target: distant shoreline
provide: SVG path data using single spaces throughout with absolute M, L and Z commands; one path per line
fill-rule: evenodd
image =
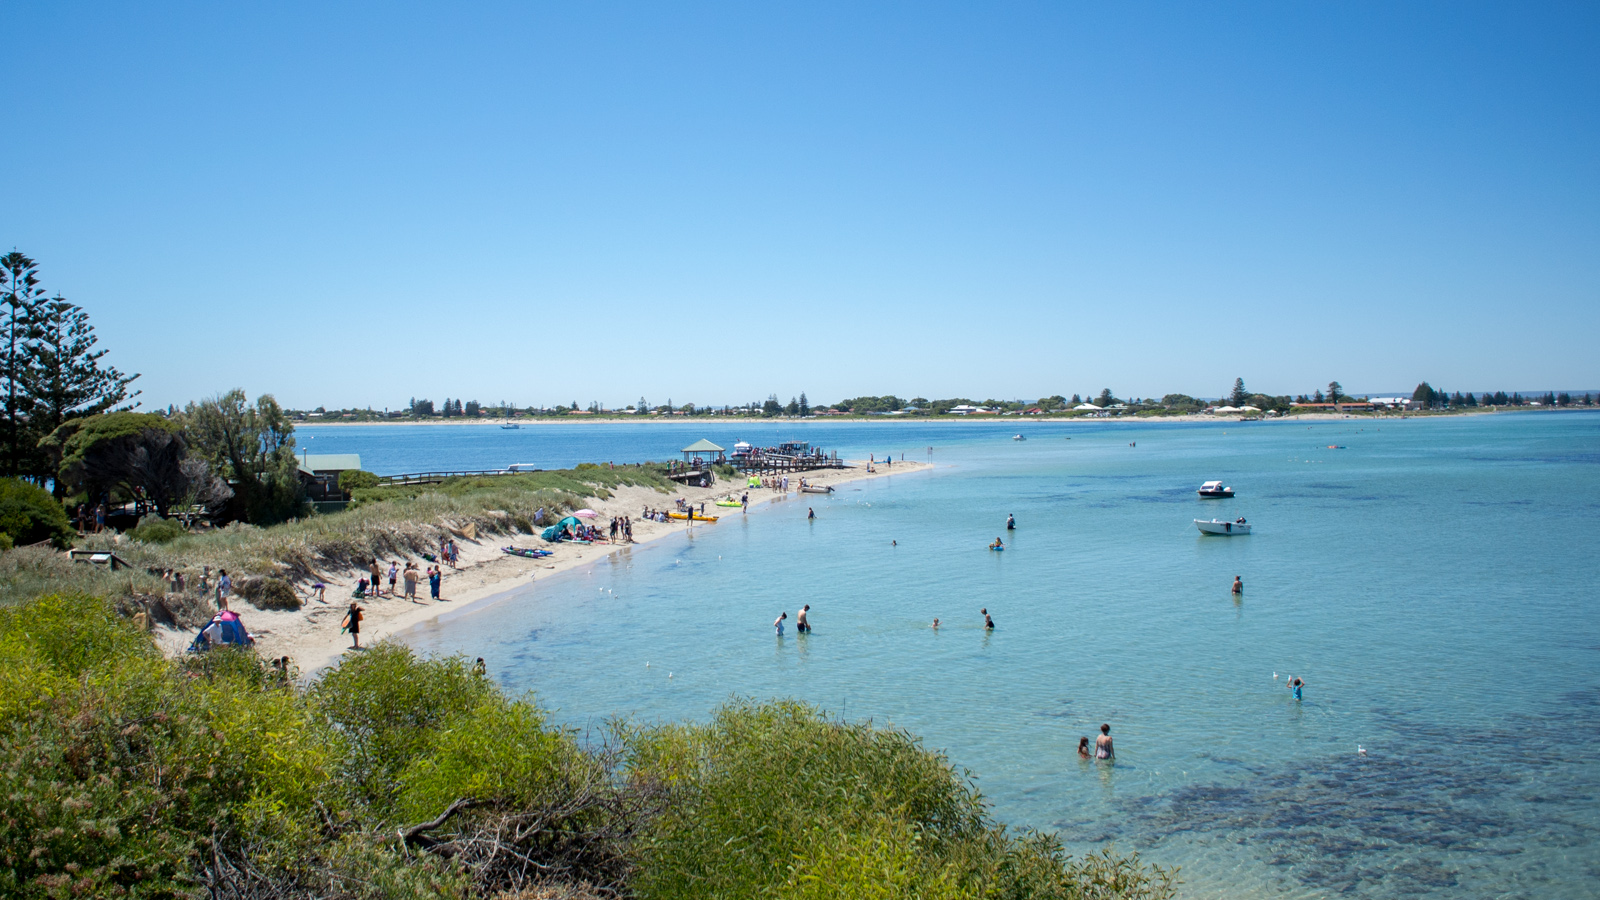
M 1051 422 L 1124 423 L 1128 422 L 1259 423 L 1314 421 L 1428 419 L 1508 413 L 1547 412 L 1558 413 L 1600 411 L 1600 407 L 1559 408 L 1473 409 L 1443 412 L 1367 413 L 1303 413 L 1272 418 L 1250 419 L 1227 415 L 1184 414 L 1164 416 L 1030 416 L 840 416 L 797 418 L 785 417 L 758 418 L 754 417 L 599 417 L 519 419 L 515 421 L 519 428 L 579 424 L 690 424 L 723 425 L 767 423 L 804 426 L 845 422 L 893 424 L 914 423 L 966 423 L 979 422 L 1000 425 L 1028 425 Z M 309 420 L 294 422 L 295 427 L 452 426 L 500 427 L 502 419 L 452 417 L 448 419 L 425 420 L 403 419 L 372 421 Z

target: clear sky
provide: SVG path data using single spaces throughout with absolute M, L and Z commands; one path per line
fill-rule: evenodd
M 141 373 L 146 406 L 183 402 L 237 386 L 295 405 L 402 407 L 412 396 L 534 403 L 733 403 L 806 392 L 816 402 L 863 394 L 1023 398 L 1111 389 L 1120 396 L 1223 393 L 1239 375 L 1253 391 L 1307 393 L 1335 378 L 1354 391 L 1408 389 L 1424 377 L 1445 390 L 1600 388 L 1600 5 L 1592 3 L 1345 2 L 1187 3 L 439 3 L 6 3 L 0 243 L 38 258 L 46 286 L 87 307 L 116 366 Z

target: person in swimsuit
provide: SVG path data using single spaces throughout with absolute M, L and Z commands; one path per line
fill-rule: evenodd
M 369 567 L 370 577 L 370 585 L 372 593 L 375 597 L 382 597 L 381 582 L 382 573 L 378 560 L 374 558 L 371 562 Z
M 1095 755 L 1097 759 L 1106 760 L 1114 760 L 1114 752 L 1112 739 L 1109 734 L 1110 728 L 1109 724 L 1103 724 L 1100 728 L 1101 734 L 1096 740 L 1096 750 Z
M 1231 590 L 1233 594 L 1238 595 L 1243 593 L 1243 585 L 1240 576 L 1236 576 L 1235 581 L 1233 582 Z
M 812 630 L 809 624 L 807 615 L 810 608 L 809 604 L 806 604 L 797 612 L 796 629 L 798 633 L 808 633 Z
M 784 632 L 784 623 L 787 618 L 787 612 L 783 611 L 780 615 L 773 623 L 776 630 L 777 636 L 781 637 Z
M 940 621 L 937 617 L 933 619 L 931 627 L 936 630 L 940 627 Z
M 399 573 L 398 562 L 392 561 L 388 570 L 388 575 L 389 593 L 391 597 L 397 594 L 396 587 Z
M 363 610 L 357 602 L 352 602 L 343 624 L 352 637 L 352 649 L 360 649 L 359 639 L 360 623 L 363 617 Z
M 987 613 L 987 609 L 984 608 L 979 611 L 984 615 L 985 623 L 984 628 L 987 630 L 992 630 L 995 628 L 995 624 L 991 616 Z
M 813 521 L 816 517 L 813 508 L 808 507 L 808 519 Z
M 1015 530 L 1015 522 L 1014 515 L 1008 514 L 1008 517 L 1006 525 L 1007 530 Z
M 1290 685 L 1294 698 L 1297 702 L 1303 700 L 1302 690 L 1304 682 L 1299 678 L 1295 678 L 1291 680 Z
M 1078 746 L 1078 756 L 1082 759 L 1089 759 L 1091 755 L 1089 743 L 1089 738 L 1086 736 L 1082 736 Z

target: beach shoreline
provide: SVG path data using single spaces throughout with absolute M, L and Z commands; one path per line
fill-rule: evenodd
M 745 488 L 743 478 L 723 480 L 707 488 L 681 487 L 667 494 L 642 485 L 619 488 L 604 500 L 592 498 L 589 507 L 598 515 L 589 521 L 604 530 L 613 516 L 629 516 L 633 521 L 633 543 L 550 544 L 526 534 L 457 535 L 459 567 L 445 570 L 440 602 L 430 599 L 425 578 L 418 583 L 418 601 L 387 595 L 362 599 L 361 645 L 369 646 L 435 619 L 451 618 L 492 605 L 540 578 L 581 569 L 629 547 L 652 543 L 695 527 L 718 527 L 716 522 L 652 521 L 641 518 L 644 508 L 673 509 L 678 498 L 716 517 L 745 515 L 739 507 L 715 507 L 716 500 L 749 492 L 751 512 L 783 498 L 799 497 L 799 474 L 789 475 L 789 489 Z M 306 598 L 298 611 L 261 610 L 236 597 L 232 605 L 256 640 L 256 653 L 271 658 L 288 656 L 304 680 L 331 666 L 352 651 L 350 636 L 340 628 L 362 571 L 352 570 L 325 579 L 327 601 Z M 925 472 L 936 468 L 931 462 L 912 461 L 877 462 L 869 469 L 868 460 L 855 460 L 847 468 L 803 473 L 808 484 L 830 487 L 861 480 Z M 168 656 L 184 653 L 193 637 L 193 629 L 157 628 L 153 636 Z M 502 546 L 549 548 L 554 555 L 535 560 L 503 553 Z M 295 585 L 302 595 L 309 594 L 309 584 Z M 391 559 L 383 558 L 379 565 L 386 574 Z M 402 568 L 408 559 L 397 559 Z M 426 561 L 413 559 L 421 567 Z

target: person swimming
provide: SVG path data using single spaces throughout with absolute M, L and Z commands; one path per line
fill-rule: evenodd
M 989 545 L 989 549 L 994 550 L 1004 549 L 1003 541 L 998 535 L 995 540 Z

